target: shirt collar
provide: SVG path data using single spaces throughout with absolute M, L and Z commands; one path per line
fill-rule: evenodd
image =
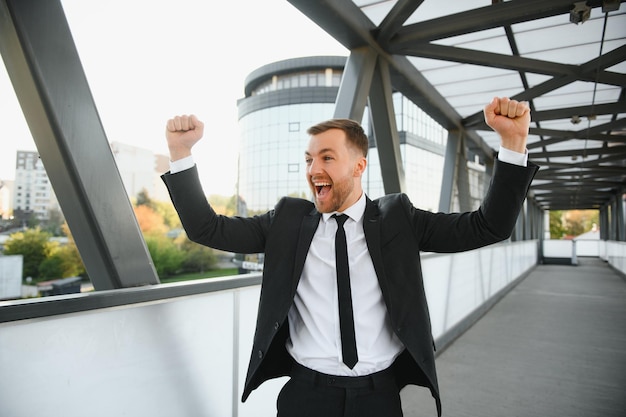
M 358 201 L 342 212 L 337 212 L 337 211 L 329 213 L 322 213 L 323 222 L 327 222 L 329 218 L 335 214 L 344 214 L 356 222 L 358 222 L 363 217 L 365 209 L 366 203 L 366 196 L 363 191 Z

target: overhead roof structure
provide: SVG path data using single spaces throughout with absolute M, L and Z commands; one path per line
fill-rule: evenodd
M 445 8 L 440 0 L 287 0 L 350 50 L 369 48 L 389 64 L 393 89 L 407 96 L 445 128 L 464 135 L 469 152 L 488 159 L 493 157 L 499 145 L 499 138 L 484 122 L 481 108 L 495 96 L 505 96 L 530 102 L 532 117 L 528 146 L 529 159 L 542 167 L 532 185 L 530 194 L 541 208 L 548 210 L 573 209 L 598 209 L 626 190 L 626 8 L 622 1 L 524 0 L 462 0 L 445 2 Z

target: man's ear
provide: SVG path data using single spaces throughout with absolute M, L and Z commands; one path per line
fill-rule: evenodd
M 364 172 L 367 165 L 367 159 L 362 156 L 357 158 L 356 162 L 355 162 L 353 175 L 356 177 L 361 177 Z

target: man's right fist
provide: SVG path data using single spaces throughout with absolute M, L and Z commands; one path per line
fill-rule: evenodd
M 180 115 L 168 120 L 166 126 L 166 137 L 170 154 L 170 159 L 173 161 L 184 158 L 191 155 L 191 148 L 202 138 L 203 134 L 204 124 L 194 115 Z

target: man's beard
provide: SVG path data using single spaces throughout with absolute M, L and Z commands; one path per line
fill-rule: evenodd
M 351 177 L 346 179 L 345 177 L 338 182 L 334 182 L 330 191 L 332 193 L 332 197 L 330 201 L 319 202 L 317 196 L 317 190 L 315 186 L 311 186 L 314 194 L 314 202 L 317 210 L 321 213 L 331 213 L 339 210 L 343 205 L 354 189 L 354 185 Z

